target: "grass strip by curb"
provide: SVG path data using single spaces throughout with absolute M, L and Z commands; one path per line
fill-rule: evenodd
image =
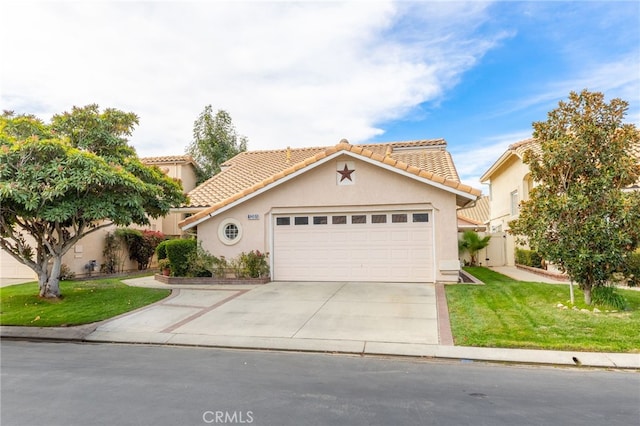
M 127 286 L 118 279 L 109 278 L 104 279 L 81 281 L 64 281 L 60 283 L 61 291 L 63 298 L 59 300 L 42 299 L 38 297 L 38 283 L 30 283 L 0 288 L 0 325 L 45 327 L 81 325 L 104 320 L 140 308 L 167 297 L 171 290 L 133 287 Z

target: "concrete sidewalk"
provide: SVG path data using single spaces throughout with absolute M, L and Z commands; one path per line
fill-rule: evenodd
M 546 276 L 537 274 L 518 268 L 514 266 L 493 266 L 488 268 L 518 281 L 534 282 L 538 282 L 554 284 L 560 284 L 569 285 L 569 281 L 556 279 Z
M 0 334 L 3 339 L 38 340 L 140 344 L 141 343 L 223 348 L 252 349 L 280 351 L 288 351 L 338 353 L 385 356 L 417 357 L 456 360 L 463 362 L 479 361 L 514 364 L 572 366 L 640 370 L 640 354 L 622 353 L 608 353 L 515 349 L 470 347 L 420 344 L 408 344 L 373 342 L 350 342 L 335 340 L 308 339 L 295 341 L 275 338 L 227 338 L 223 339 L 204 336 L 177 337 L 170 342 L 149 340 L 145 342 L 126 334 L 111 334 L 106 338 L 94 334 L 98 324 L 84 326 L 60 328 L 0 327 Z
M 0 336 L 4 338 L 65 341 L 176 345 L 285 351 L 303 351 L 392 356 L 404 356 L 507 363 L 539 364 L 626 369 L 640 369 L 640 354 L 485 348 L 454 346 L 442 330 L 444 286 L 406 284 L 394 285 L 385 291 L 374 283 L 318 283 L 307 285 L 299 283 L 274 283 L 262 286 L 222 286 L 182 285 L 174 289 L 172 296 L 157 303 L 103 322 L 75 327 L 40 328 L 32 327 L 0 327 Z M 149 277 L 125 280 L 128 285 L 168 288 Z

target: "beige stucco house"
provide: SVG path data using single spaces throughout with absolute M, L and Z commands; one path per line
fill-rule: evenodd
M 480 178 L 481 183 L 489 185 L 489 218 L 487 224 L 487 230 L 492 237 L 491 245 L 500 244 L 504 254 L 502 264 L 515 265 L 515 238 L 506 232 L 509 228 L 509 222 L 517 218 L 519 214 L 519 208 L 520 202 L 529 199 L 529 192 L 533 187 L 533 183 L 528 165 L 524 164 L 523 159 L 525 152 L 531 149 L 535 152 L 540 152 L 540 146 L 534 139 L 530 138 L 510 145 L 507 149 L 489 169 Z
M 103 262 L 103 252 L 106 235 L 115 230 L 116 226 L 110 226 L 99 230 L 84 237 L 63 257 L 63 263 L 69 267 L 70 271 L 79 276 L 87 274 L 89 270 L 88 265 L 95 261 L 95 271 L 99 271 L 100 266 Z M 195 161 L 189 156 L 165 156 L 157 157 L 140 158 L 143 163 L 157 166 L 169 176 L 180 180 L 183 186 L 183 190 L 187 192 L 196 187 Z M 36 279 L 35 273 L 30 268 L 19 262 L 7 253 L 0 249 L 0 279 Z M 179 221 L 184 219 L 184 215 L 180 213 L 171 213 L 165 217 L 157 219 L 152 219 L 149 226 L 139 228 L 160 231 L 167 235 L 180 235 L 180 229 L 177 225 Z M 131 270 L 136 268 L 136 264 L 127 257 L 123 266 L 124 270 Z
M 519 214 L 520 203 L 529 199 L 529 193 L 535 184 L 531 178 L 529 167 L 523 161 L 524 154 L 529 150 L 541 155 L 541 146 L 535 139 L 531 138 L 510 145 L 507 149 L 498 159 L 480 178 L 481 183 L 489 184 L 489 208 L 488 231 L 493 237 L 490 245 L 494 245 L 493 250 L 497 253 L 496 243 L 503 245 L 504 255 L 504 264 L 515 265 L 515 237 L 506 232 L 509 228 L 509 222 L 517 218 Z M 640 160 L 640 143 L 631 147 L 631 154 Z M 638 182 L 628 190 L 640 190 L 640 182 Z M 497 263 L 489 264 L 496 267 Z M 496 255 L 493 259 L 499 259 Z
M 190 204 L 177 211 L 193 214 L 179 224 L 184 232 L 195 231 L 204 248 L 216 256 L 235 257 L 240 253 L 255 250 L 269 253 L 272 280 L 341 281 L 451 282 L 458 280 L 457 209 L 475 201 L 481 192 L 461 183 L 444 139 L 351 146 L 345 139 L 335 146 L 325 147 L 243 152 L 226 162 L 221 172 L 189 193 Z

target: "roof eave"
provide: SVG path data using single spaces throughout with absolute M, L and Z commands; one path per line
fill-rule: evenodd
M 479 179 L 481 183 L 485 183 L 489 181 L 492 175 L 503 165 L 514 155 L 518 156 L 511 150 L 506 150 L 499 158 Z

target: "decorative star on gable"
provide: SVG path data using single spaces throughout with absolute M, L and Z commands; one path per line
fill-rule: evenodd
M 337 181 L 338 185 L 349 185 L 355 183 L 355 167 L 353 162 L 338 162 L 337 167 Z

